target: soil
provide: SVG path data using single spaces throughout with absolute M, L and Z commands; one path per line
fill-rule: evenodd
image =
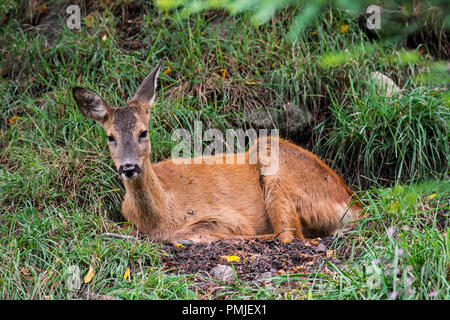
M 344 263 L 331 246 L 334 239 L 332 236 L 313 239 L 303 242 L 296 239 L 289 242 L 284 242 L 280 239 L 256 240 L 221 240 L 207 244 L 194 244 L 174 245 L 170 243 L 162 243 L 162 249 L 169 254 L 163 258 L 163 265 L 166 270 L 178 275 L 194 275 L 193 279 L 201 289 L 211 290 L 224 284 L 237 281 L 252 282 L 256 284 L 269 284 L 272 276 L 281 275 L 301 274 L 305 275 L 319 272 L 323 274 L 332 273 L 327 267 L 325 260 L 340 266 Z M 233 266 L 236 274 L 227 281 L 216 277 L 213 269 L 220 265 Z M 239 261 L 233 262 L 226 261 L 229 256 L 239 257 Z

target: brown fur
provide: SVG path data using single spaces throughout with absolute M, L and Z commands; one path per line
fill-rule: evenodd
M 175 241 L 187 239 L 197 242 L 207 242 L 224 238 L 268 238 L 278 236 L 287 239 L 327 235 L 345 228 L 351 228 L 360 215 L 361 205 L 353 199 L 353 193 L 338 174 L 333 171 L 315 155 L 283 139 L 278 139 L 279 149 L 279 168 L 275 174 L 261 174 L 271 153 L 270 143 L 260 146 L 259 138 L 245 155 L 245 164 L 227 164 L 225 153 L 201 159 L 202 164 L 180 164 L 171 159 L 153 165 L 149 159 L 151 147 L 146 133 L 160 65 L 144 80 L 137 93 L 124 109 L 111 107 L 95 93 L 81 88 L 74 88 L 73 93 L 81 112 L 86 116 L 98 122 L 107 131 L 111 155 L 117 168 L 131 163 L 139 167 L 138 176 L 123 179 L 126 191 L 122 206 L 122 212 L 125 218 L 152 239 Z M 258 157 L 256 162 L 249 161 L 255 153 Z M 211 163 L 221 158 L 223 164 Z M 271 143 L 276 138 L 267 138 Z M 233 155 L 235 161 L 239 155 Z
M 246 156 L 246 164 L 175 164 L 170 160 L 153 164 L 148 159 L 144 165 L 142 174 L 135 180 L 125 180 L 126 193 L 122 208 L 123 215 L 140 230 L 154 239 L 176 241 L 187 239 L 203 242 L 232 237 L 273 237 L 279 234 L 284 239 L 291 239 L 295 237 L 302 239 L 306 236 L 326 235 L 335 232 L 340 224 L 357 218 L 360 208 L 358 203 L 353 204 L 343 221 L 341 220 L 346 208 L 350 204 L 353 193 L 345 184 L 340 176 L 335 173 L 313 154 L 287 141 L 279 139 L 280 151 L 280 168 L 276 175 L 261 176 L 259 164 L 248 164 L 248 152 Z

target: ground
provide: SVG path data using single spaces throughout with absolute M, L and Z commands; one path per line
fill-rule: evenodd
M 331 249 L 334 239 L 331 235 L 324 238 L 311 239 L 304 242 L 297 239 L 287 242 L 277 239 L 262 240 L 258 239 L 250 240 L 221 240 L 207 244 L 197 244 L 175 245 L 163 242 L 162 247 L 168 254 L 163 260 L 165 270 L 179 275 L 188 274 L 195 275 L 193 279 L 199 288 L 207 292 L 221 287 L 224 282 L 232 282 L 241 281 L 269 285 L 273 276 L 288 276 L 293 274 L 297 277 L 308 274 L 317 273 L 330 274 L 332 273 L 327 266 L 327 262 L 341 267 L 345 263 L 336 251 Z M 235 273 L 229 278 L 222 278 L 214 272 L 214 268 L 222 265 L 231 265 Z M 231 261 L 235 257 L 240 257 L 238 262 L 227 262 L 227 256 Z M 345 251 L 341 248 L 340 255 Z

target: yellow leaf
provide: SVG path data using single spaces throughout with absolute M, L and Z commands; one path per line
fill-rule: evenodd
M 284 239 L 283 238 L 282 243 L 288 243 L 292 240 L 288 239 Z
M 182 244 L 180 243 L 179 243 L 178 243 L 173 246 L 177 249 L 181 249 L 186 247 Z
M 219 72 L 221 77 L 224 78 L 225 78 L 227 73 L 226 74 L 226 69 L 220 69 L 220 71 Z
M 240 257 L 238 256 L 227 256 L 227 262 L 229 263 L 234 262 L 238 262 L 240 261 Z
M 124 276 L 124 280 L 126 280 L 129 276 L 130 271 L 128 267 L 125 272 L 123 278 Z
M 28 276 L 32 273 L 30 273 L 28 268 L 24 267 L 21 268 L 21 273 L 26 276 Z
M 428 196 L 427 197 L 428 200 L 432 199 L 438 195 L 436 194 L 432 194 Z
M 163 74 L 167 74 L 171 72 L 173 70 L 169 67 L 167 67 L 163 72 Z
M 349 29 L 349 25 L 345 24 L 340 27 L 340 31 L 343 33 L 346 33 Z
M 259 83 L 255 82 L 245 81 L 244 84 L 249 85 L 256 85 Z
M 12 124 L 20 117 L 16 116 L 14 116 L 8 120 L 10 124 Z
M 84 279 L 84 283 L 86 284 L 90 282 L 93 279 L 94 275 L 94 269 L 91 265 L 87 274 Z

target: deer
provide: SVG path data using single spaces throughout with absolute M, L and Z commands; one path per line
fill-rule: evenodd
M 95 92 L 79 87 L 73 87 L 72 93 L 79 110 L 84 116 L 96 122 L 106 131 L 108 147 L 114 164 L 124 184 L 125 194 L 122 203 L 122 215 L 135 229 L 155 241 L 207 243 L 223 239 L 267 239 L 280 237 L 285 242 L 295 238 L 304 241 L 312 237 L 331 235 L 353 229 L 362 215 L 362 205 L 355 197 L 355 193 L 348 187 L 341 176 L 331 169 L 314 154 L 286 140 L 276 137 L 259 137 L 245 153 L 234 153 L 231 157 L 243 156 L 246 162 L 237 164 L 219 160 L 231 156 L 227 152 L 197 159 L 202 163 L 181 163 L 172 159 L 154 163 L 150 162 L 151 148 L 149 136 L 149 121 L 157 90 L 157 81 L 161 68 L 161 61 L 143 81 L 132 98 L 123 107 L 112 107 Z M 276 172 L 263 172 L 264 167 L 263 154 L 271 154 L 268 146 L 276 142 L 278 166 Z M 256 154 L 256 160 L 251 163 L 250 158 Z M 267 143 L 261 144 L 263 138 Z

